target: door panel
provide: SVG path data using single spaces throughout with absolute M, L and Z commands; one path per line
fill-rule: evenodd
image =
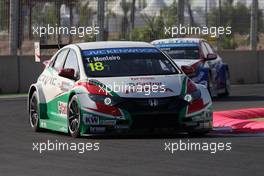
M 69 68 L 74 69 L 76 79 L 74 80 L 64 77 L 63 77 L 59 75 L 59 72 L 57 72 L 58 85 L 54 88 L 54 92 L 56 92 L 56 96 L 54 98 L 53 104 L 52 106 L 57 108 L 52 110 L 57 114 L 55 114 L 56 118 L 53 120 L 56 121 L 65 125 L 67 125 L 67 109 L 70 93 L 75 83 L 78 78 L 79 72 L 79 68 L 78 64 L 77 57 L 73 50 L 71 49 L 68 53 L 63 64 L 62 69 L 67 69 Z
M 58 73 L 59 71 L 63 66 L 64 61 L 69 51 L 68 49 L 63 49 L 62 51 L 58 53 L 53 64 L 50 67 L 46 68 L 44 76 L 45 80 L 43 88 L 43 92 L 44 92 L 46 98 L 47 108 L 47 114 L 50 120 L 56 120 L 57 111 L 56 98 L 56 97 L 62 92 L 58 91 L 58 87 L 60 87 L 61 83 L 60 78 L 59 80 Z

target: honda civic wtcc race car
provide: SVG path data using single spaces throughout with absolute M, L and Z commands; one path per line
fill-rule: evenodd
M 162 128 L 180 130 L 194 134 L 206 133 L 212 129 L 212 100 L 206 87 L 202 85 L 196 84 L 185 75 L 170 58 L 165 55 L 158 49 L 150 44 L 142 42 L 91 42 L 89 43 L 72 44 L 64 47 L 57 52 L 46 65 L 46 67 L 39 77 L 36 83 L 32 85 L 29 90 L 28 97 L 29 119 L 31 127 L 36 131 L 42 128 L 68 133 L 74 137 L 90 134 L 112 132 L 125 132 L 136 129 L 151 129 Z
M 208 89 L 212 97 L 219 96 L 228 96 L 230 93 L 230 76 L 229 69 L 227 64 L 223 63 L 222 58 L 218 55 L 214 49 L 207 41 L 203 39 L 193 38 L 174 38 L 170 39 L 164 39 L 153 41 L 152 44 L 159 48 L 170 56 L 178 66 L 180 66 L 185 73 L 196 83 L 205 85 Z

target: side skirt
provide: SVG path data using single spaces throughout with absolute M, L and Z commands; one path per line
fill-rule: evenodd
M 39 123 L 40 127 L 40 128 L 47 129 L 54 131 L 62 132 L 64 133 L 68 133 L 68 128 L 66 126 L 61 124 L 61 123 L 46 119 L 40 119 Z

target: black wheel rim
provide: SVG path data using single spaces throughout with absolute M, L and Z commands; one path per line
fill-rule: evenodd
M 35 127 L 37 125 L 38 121 L 38 113 L 37 100 L 35 96 L 34 95 L 31 99 L 30 106 L 30 123 L 32 127 Z
M 79 118 L 80 114 L 77 102 L 76 101 L 72 101 L 69 106 L 69 115 L 68 119 L 69 127 L 70 132 L 73 133 L 77 131 L 79 126 Z

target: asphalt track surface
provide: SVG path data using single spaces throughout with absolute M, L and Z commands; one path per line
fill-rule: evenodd
M 26 102 L 24 98 L 0 98 L 0 172 L 0 176 L 23 176 L 40 175 L 47 176 L 60 175 L 67 176 L 84 175 L 97 176 L 110 175 L 117 176 L 130 175 L 146 175 L 153 176 L 157 175 L 194 176 L 201 175 L 205 176 L 250 175 L 256 175 L 263 176 L 264 172 L 264 135 L 260 134 L 256 135 L 252 134 L 227 134 L 223 131 L 214 132 L 202 138 L 191 138 L 185 134 L 147 134 L 121 135 L 111 135 L 88 137 L 84 137 L 80 139 L 73 139 L 64 134 L 47 131 L 38 133 L 32 132 L 27 121 Z M 264 107 L 264 85 L 247 85 L 243 86 L 232 86 L 232 95 L 228 98 L 218 98 L 214 100 L 214 110 L 219 110 L 234 109 L 256 107 Z M 75 151 L 45 151 L 41 154 L 37 151 L 33 151 L 33 142 L 48 142 L 46 140 L 72 143 L 100 142 L 100 151 L 87 151 L 83 154 L 79 154 Z M 217 151 L 214 155 L 207 151 L 175 151 L 174 154 L 164 150 L 165 143 L 181 141 L 190 142 L 232 143 L 232 151 Z

